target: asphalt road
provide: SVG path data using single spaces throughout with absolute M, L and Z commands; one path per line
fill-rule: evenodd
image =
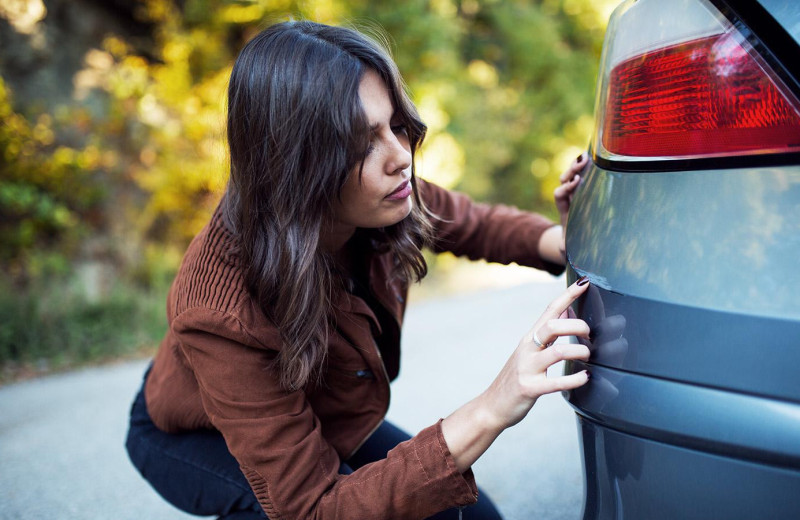
M 129 462 L 123 448 L 128 410 L 147 362 L 137 361 L 51 376 L 0 388 L 0 519 L 28 520 L 39 519 L 124 519 L 173 520 L 189 518 L 159 498 L 138 475 Z M 564 288 L 564 278 L 549 279 L 505 289 L 485 291 L 411 304 L 404 329 L 402 372 L 394 386 L 389 419 L 412 432 L 427 426 L 484 390 L 548 301 Z M 495 500 L 507 520 L 579 520 L 583 494 L 579 448 L 574 414 L 559 394 L 540 398 L 529 417 L 505 432 L 473 468 L 479 485 Z

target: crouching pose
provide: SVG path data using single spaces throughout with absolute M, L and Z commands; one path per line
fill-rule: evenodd
M 167 298 L 168 330 L 132 408 L 127 447 L 131 460 L 147 481 L 168 501 L 188 513 L 231 519 L 381 519 L 464 518 L 500 518 L 492 502 L 478 490 L 470 468 L 503 430 L 521 421 L 541 394 L 580 386 L 588 380 L 585 372 L 547 379 L 546 368 L 561 359 L 588 359 L 587 348 L 573 343 L 547 348 L 558 336 L 588 335 L 587 324 L 567 316 L 565 310 L 588 286 L 581 279 L 555 300 L 523 339 L 493 383 L 477 397 L 412 437 L 383 419 L 389 403 L 389 383 L 398 375 L 400 337 L 408 285 L 427 274 L 421 247 L 502 263 L 517 263 L 558 274 L 564 269 L 562 229 L 542 216 L 503 206 L 483 205 L 415 177 L 414 156 L 427 130 L 405 92 L 395 65 L 384 49 L 356 31 L 308 22 L 288 22 L 269 27 L 246 45 L 232 70 L 228 94 L 229 183 L 217 211 L 189 247 Z M 567 171 L 554 198 L 564 218 L 584 157 Z

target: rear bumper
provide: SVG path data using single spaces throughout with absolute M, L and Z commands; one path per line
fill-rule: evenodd
M 567 240 L 569 281 L 586 274 L 592 283 L 587 295 L 575 303 L 575 310 L 591 327 L 589 363 L 567 363 L 567 373 L 590 369 L 590 383 L 565 395 L 578 414 L 586 482 L 585 519 L 703 519 L 800 518 L 800 385 L 797 374 L 800 363 L 800 274 L 796 262 L 800 249 L 800 168 L 645 174 L 621 174 L 593 168 L 574 200 Z
M 628 316 L 624 329 L 593 325 L 593 342 L 587 342 L 593 355 L 589 363 L 567 362 L 566 370 L 569 374 L 588 368 L 592 374 L 589 384 L 564 394 L 576 412 L 583 452 L 585 491 L 584 520 L 631 519 L 707 519 L 800 518 L 800 402 L 677 380 L 680 376 L 699 378 L 702 360 L 669 378 L 663 373 L 675 364 L 660 366 L 662 374 L 652 375 L 647 346 L 658 345 L 658 340 L 647 336 L 655 321 L 670 315 L 674 309 L 668 304 L 623 297 L 592 286 L 592 294 L 578 305 L 578 313 L 591 321 L 602 313 L 592 306 L 605 299 L 615 316 Z M 751 318 L 692 308 L 683 323 L 691 329 L 693 319 L 710 325 L 704 337 L 716 342 L 715 334 L 725 334 L 732 322 L 747 323 Z M 767 329 L 787 333 L 768 321 L 760 324 Z M 797 323 L 783 323 L 783 327 L 797 328 Z M 634 367 L 650 373 L 637 373 L 629 370 Z M 647 345 L 637 352 L 635 345 Z M 725 362 L 719 362 L 720 369 L 725 370 Z M 768 380 L 770 373 L 761 373 Z
M 586 496 L 583 520 L 617 519 L 684 520 L 782 518 L 800 518 L 800 471 L 722 456 L 631 435 L 600 424 L 579 414 L 578 421 L 584 457 L 584 469 L 586 477 Z

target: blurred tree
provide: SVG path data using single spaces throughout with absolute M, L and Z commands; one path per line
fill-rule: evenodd
M 550 211 L 550 195 L 560 172 L 587 144 L 590 130 L 593 82 L 609 0 L 408 0 L 402 3 L 385 0 L 18 0 L 0 5 L 0 42 L 8 51 L 0 61 L 0 114 L 4 122 L 0 138 L 0 266 L 17 281 L 41 274 L 41 265 L 69 266 L 75 259 L 104 257 L 120 272 L 148 282 L 167 266 L 174 269 L 187 242 L 207 220 L 225 183 L 227 169 L 224 136 L 224 91 L 232 62 L 244 43 L 268 24 L 290 18 L 307 18 L 328 23 L 348 23 L 368 31 L 382 26 L 390 37 L 396 60 L 430 129 L 421 157 L 421 175 L 480 198 Z
M 395 38 L 398 62 L 408 77 L 425 116 L 433 125 L 427 154 L 434 156 L 432 161 L 425 160 L 423 174 L 483 199 L 547 211 L 558 173 L 587 145 L 591 126 L 592 95 L 603 26 L 598 20 L 607 14 L 597 10 L 602 2 L 574 1 L 539 1 L 446 0 L 405 2 L 402 9 L 392 9 L 390 1 L 364 2 L 364 15 L 380 21 Z M 440 167 L 449 163 L 454 168 L 440 176 Z
M 63 145 L 56 145 L 52 117 L 47 114 L 40 114 L 33 123 L 13 111 L 8 89 L 0 78 L 0 144 L 0 245 L 0 261 L 6 273 L 17 279 L 52 271 L 65 272 L 64 256 L 48 254 L 52 246 L 57 246 L 68 256 L 76 247 L 78 241 L 84 237 L 87 227 L 83 222 L 91 220 L 104 193 L 93 180 L 102 158 L 97 148 L 89 147 L 79 150 Z

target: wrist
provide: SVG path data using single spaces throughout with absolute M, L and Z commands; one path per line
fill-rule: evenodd
M 485 432 L 496 437 L 507 428 L 507 424 L 498 412 L 502 408 L 491 398 L 491 387 L 474 399 L 476 421 L 481 429 Z
M 441 422 L 442 434 L 459 472 L 464 472 L 483 454 L 505 428 L 501 424 L 485 396 L 481 394 L 452 413 Z
M 553 263 L 563 265 L 565 264 L 564 235 L 564 228 L 560 225 L 554 225 L 543 232 L 539 241 L 538 248 L 539 256 L 544 260 Z

